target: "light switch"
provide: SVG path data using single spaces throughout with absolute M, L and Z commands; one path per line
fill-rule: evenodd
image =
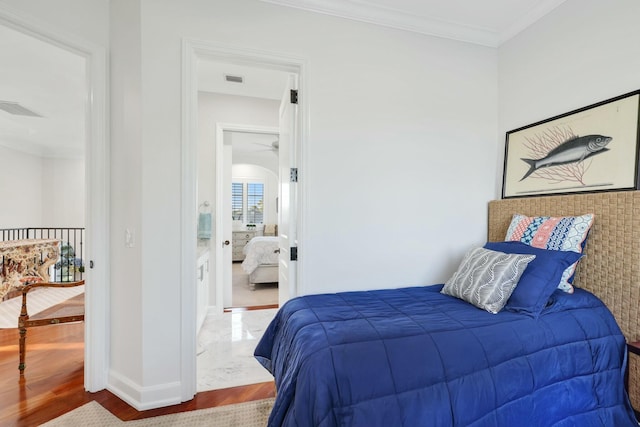
M 135 231 L 128 228 L 125 231 L 125 247 L 130 248 L 134 247 L 135 243 Z

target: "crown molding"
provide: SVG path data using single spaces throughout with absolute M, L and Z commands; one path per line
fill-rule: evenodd
M 567 0 L 547 0 L 539 1 L 534 8 L 517 20 L 504 31 L 499 31 L 478 26 L 472 26 L 448 21 L 413 15 L 404 11 L 377 5 L 358 0 L 260 0 L 264 2 L 359 21 L 418 33 L 491 47 L 497 47 L 502 43 L 514 36 Z

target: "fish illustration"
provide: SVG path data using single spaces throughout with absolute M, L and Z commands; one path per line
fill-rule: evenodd
M 600 135 L 589 135 L 581 137 L 577 136 L 566 141 L 550 151 L 546 156 L 540 159 L 530 159 L 524 158 L 520 159 L 528 164 L 530 168 L 520 181 L 525 179 L 537 170 L 544 167 L 567 164 L 582 161 L 594 155 L 608 151 L 609 149 L 604 147 L 612 140 L 612 137 Z

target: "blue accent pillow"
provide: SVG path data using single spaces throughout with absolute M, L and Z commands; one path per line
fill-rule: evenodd
M 550 297 L 556 289 L 565 269 L 579 260 L 584 254 L 571 251 L 560 251 L 537 248 L 518 241 L 506 241 L 502 242 L 487 242 L 484 247 L 491 250 L 512 254 L 533 254 L 537 257 L 528 264 L 504 309 L 509 311 L 526 313 L 536 318 L 545 307 Z

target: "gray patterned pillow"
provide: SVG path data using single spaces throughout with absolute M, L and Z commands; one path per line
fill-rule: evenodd
M 494 251 L 480 247 L 471 250 L 467 253 L 458 269 L 445 284 L 441 293 L 457 297 L 489 312 L 495 314 L 499 312 L 507 302 L 528 264 L 534 259 L 535 255 L 510 254 Z

